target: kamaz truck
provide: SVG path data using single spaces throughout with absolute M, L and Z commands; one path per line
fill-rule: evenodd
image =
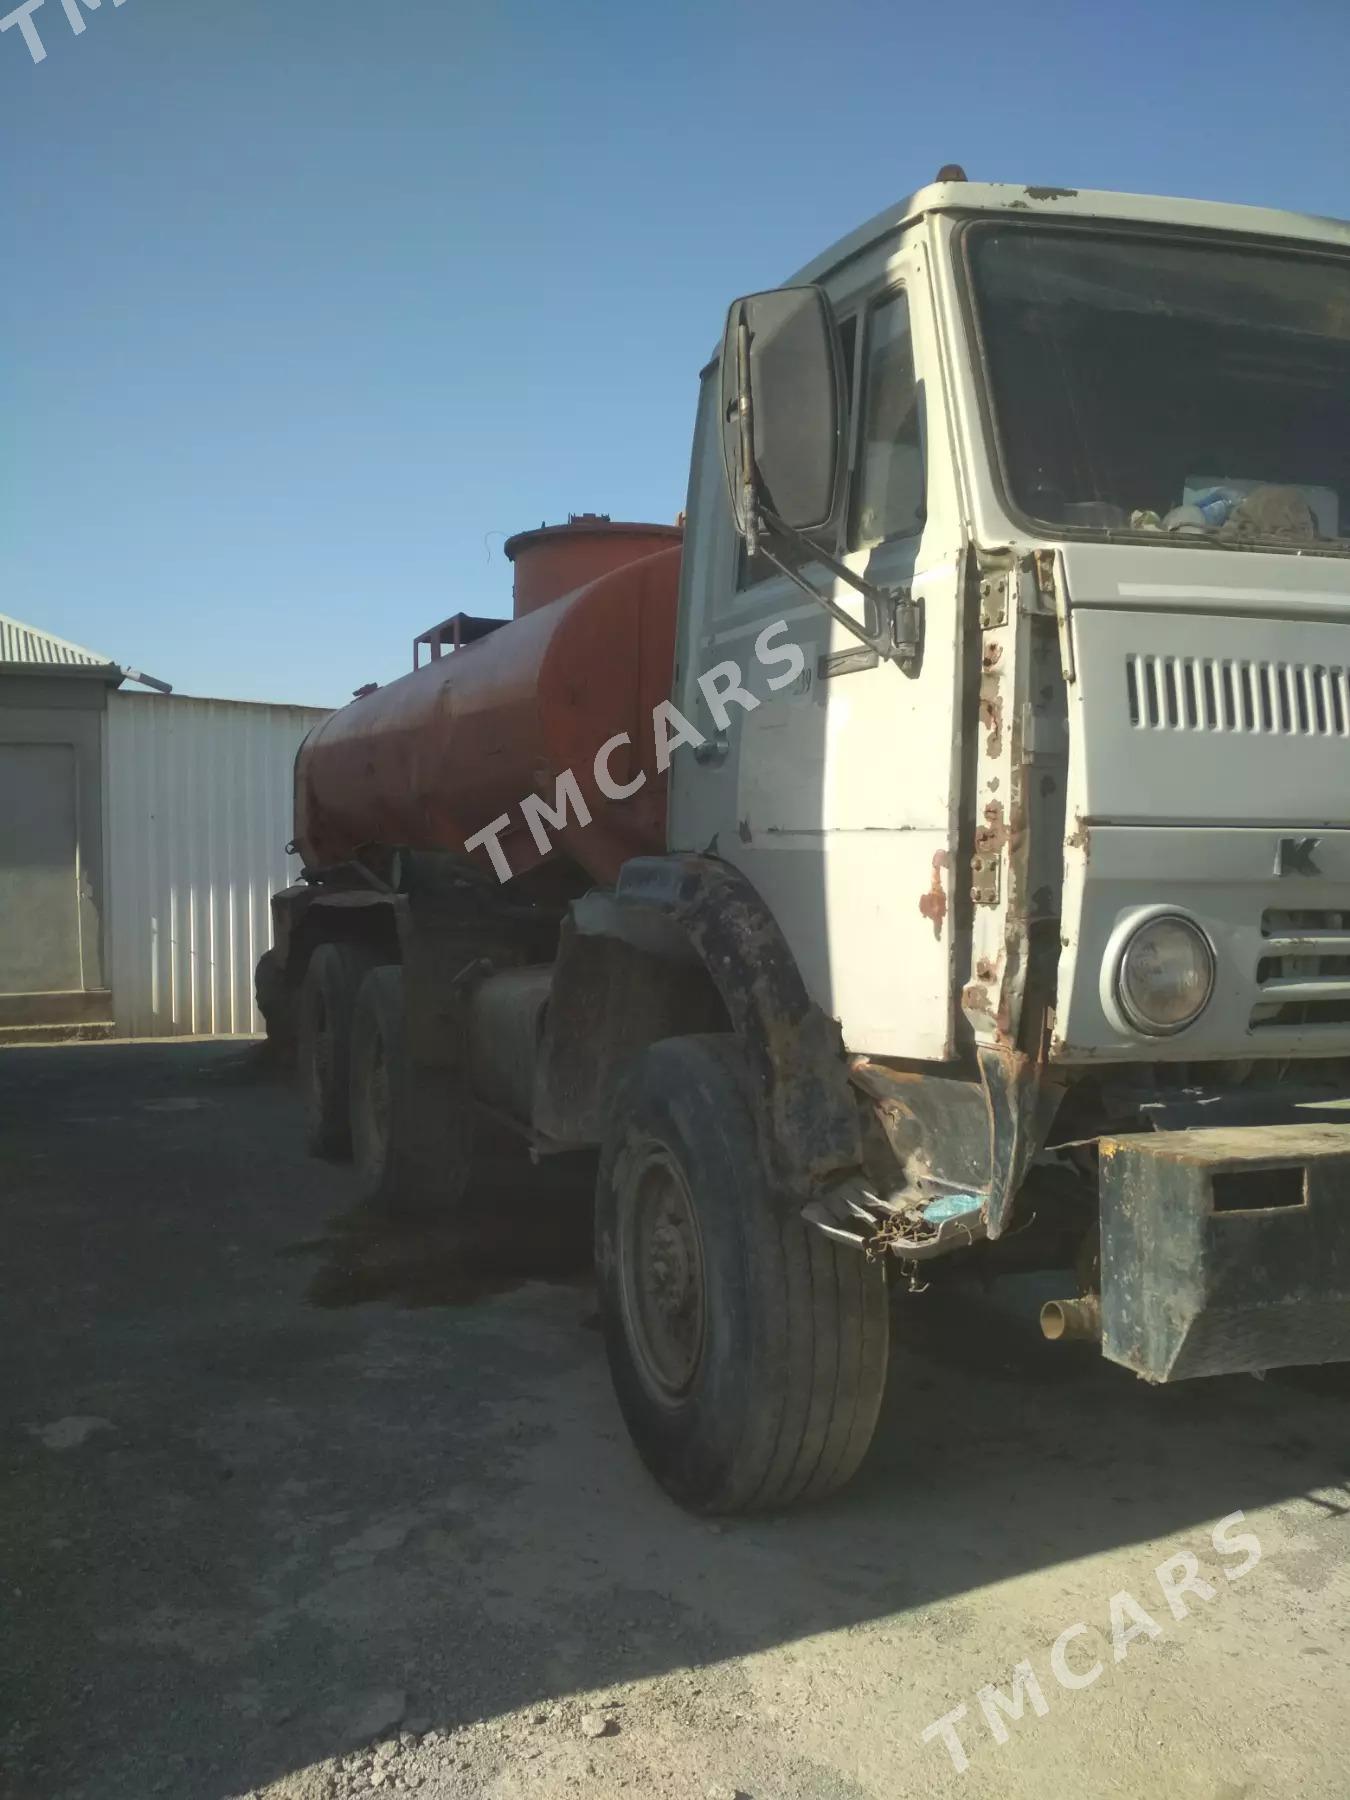
M 1350 225 L 1227 204 L 973 182 L 951 169 L 772 289 L 737 299 L 700 387 L 682 524 L 638 526 L 587 513 L 513 538 L 514 617 L 453 616 L 418 636 L 409 674 L 361 696 L 314 729 L 296 760 L 295 837 L 304 879 L 279 895 L 257 990 L 273 1036 L 296 1044 L 310 1147 L 354 1159 L 366 1201 L 396 1215 L 462 1219 L 498 1202 L 474 1172 L 485 1134 L 517 1141 L 534 1206 L 548 1207 L 550 1157 L 598 1151 L 593 1249 L 610 1367 L 631 1438 L 669 1494 L 702 1513 L 778 1507 L 832 1493 L 864 1459 L 887 1381 L 889 1306 L 936 1305 L 958 1271 L 1062 1270 L 1046 1336 L 1085 1339 L 1149 1383 L 1350 1358 Z M 616 368 L 597 381 L 597 402 L 614 414 Z

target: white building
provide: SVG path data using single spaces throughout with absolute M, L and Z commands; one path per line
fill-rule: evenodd
M 0 1042 L 105 1035 L 248 1034 L 262 1029 L 251 994 L 254 963 L 270 941 L 270 893 L 294 879 L 298 864 L 284 850 L 291 835 L 292 767 L 297 748 L 324 710 L 127 691 L 123 681 L 141 678 L 106 657 L 0 615 Z

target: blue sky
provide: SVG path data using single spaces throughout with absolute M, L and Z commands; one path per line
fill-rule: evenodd
M 426 0 L 105 0 L 76 37 L 58 0 L 32 14 L 48 55 L 35 66 L 16 27 L 0 36 L 0 129 L 3 133 L 3 510 L 0 514 L 0 608 L 200 693 L 330 704 L 406 668 L 414 632 L 453 612 L 510 609 L 502 536 L 579 510 L 670 520 L 683 505 L 696 377 L 734 293 L 776 282 L 845 231 L 958 159 L 977 178 L 1171 192 L 1350 215 L 1350 132 L 1344 90 L 1350 35 L 1346 0 L 1232 0 L 1122 6 L 830 4 L 503 4 Z

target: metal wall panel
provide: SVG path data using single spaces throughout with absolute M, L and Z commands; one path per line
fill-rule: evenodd
M 245 1035 L 263 1029 L 253 1002 L 253 966 L 271 941 L 269 896 L 295 878 L 299 863 L 283 851 L 292 834 L 292 767 L 298 744 L 324 714 L 323 710 L 116 691 L 109 695 L 105 768 L 108 930 L 114 1015 L 119 1036 Z

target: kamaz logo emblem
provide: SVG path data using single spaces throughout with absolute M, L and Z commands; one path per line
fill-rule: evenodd
M 1316 837 L 1298 838 L 1281 838 L 1278 843 L 1274 872 L 1278 877 L 1295 876 L 1319 877 L 1322 872 L 1313 857 L 1321 841 Z

